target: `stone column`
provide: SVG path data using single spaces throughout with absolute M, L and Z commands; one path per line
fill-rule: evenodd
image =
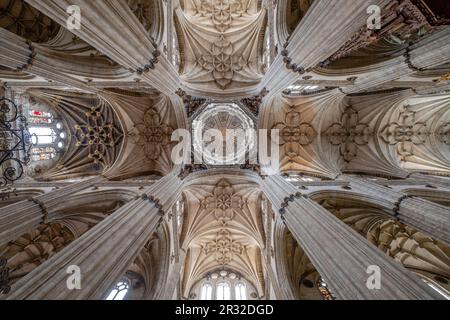
M 159 290 L 158 294 L 154 298 L 154 300 L 172 300 L 174 295 L 177 290 L 177 288 L 180 284 L 181 275 L 181 271 L 184 265 L 185 261 L 185 252 L 181 251 L 179 255 L 179 259 L 172 265 L 170 267 L 166 281 L 164 287 Z
M 21 37 L 2 28 L 0 28 L 0 64 L 9 68 L 22 71 L 51 80 L 78 88 L 88 92 L 95 93 L 97 90 L 88 86 L 83 82 L 60 71 L 52 65 L 48 63 L 49 58 L 41 46 L 27 41 Z
M 263 256 L 263 264 L 265 265 L 266 271 L 266 277 L 268 284 L 266 284 L 267 288 L 266 289 L 266 296 L 270 290 L 270 286 L 272 286 L 274 292 L 277 299 L 290 300 L 292 300 L 292 297 L 288 297 L 284 292 L 286 290 L 282 290 L 280 284 L 279 284 L 277 275 L 274 271 L 271 264 L 266 262 L 267 258 Z
M 266 0 L 263 4 L 267 11 L 267 35 L 269 39 L 269 58 L 270 62 L 268 66 L 268 67 L 272 64 L 274 59 L 276 55 L 275 46 L 276 45 L 275 40 L 275 27 L 276 29 L 275 20 L 276 7 L 278 4 L 271 0 Z M 264 46 L 266 46 L 266 43 L 264 43 Z
M 264 230 L 265 228 L 265 247 L 262 253 L 263 264 L 265 267 L 265 271 L 267 281 L 266 288 L 266 300 L 268 294 L 270 290 L 270 286 L 272 286 L 276 296 L 279 299 L 288 299 L 282 294 L 283 290 L 280 288 L 279 277 L 275 273 L 273 267 L 273 257 L 272 259 L 273 247 L 272 245 L 273 241 L 272 237 L 273 235 L 272 216 L 274 213 L 268 199 L 264 198 L 263 201 L 264 204 L 263 209 L 263 213 L 265 217 Z
M 389 257 L 328 211 L 315 202 L 300 194 L 296 188 L 279 176 L 268 176 L 260 182 L 263 191 L 271 202 L 274 208 L 279 211 L 288 228 L 304 250 L 320 274 L 327 282 L 335 295 L 340 299 L 390 299 L 395 300 L 418 299 L 438 299 L 443 298 L 416 276 L 407 270 L 398 262 Z M 381 289 L 369 289 L 366 284 L 370 276 L 367 272 L 369 266 L 378 266 L 381 273 Z
M 409 196 L 404 193 L 396 191 L 392 189 L 360 177 L 349 175 L 342 175 L 340 178 L 349 182 L 351 187 L 362 194 L 371 198 L 381 206 L 390 209 L 393 217 L 402 223 L 411 226 L 435 239 L 450 245 L 450 209 L 446 207 L 426 200 L 418 197 Z
M 356 80 L 354 85 L 346 87 L 342 90 L 346 93 L 353 93 L 363 91 L 382 84 L 417 72 L 429 68 L 448 62 L 448 53 L 450 50 L 450 26 L 423 39 L 412 46 L 408 47 L 404 55 L 390 60 L 388 65 L 377 71 L 372 72 L 362 76 Z
M 439 186 L 441 187 L 450 189 L 450 178 L 443 177 L 418 173 L 411 173 L 409 176 L 411 179 L 419 181 L 424 181 L 429 184 Z
M 267 73 L 261 85 L 261 89 L 265 87 L 273 95 L 278 94 L 303 76 L 305 72 L 317 66 L 320 62 L 324 61 L 337 51 L 355 34 L 365 25 L 368 18 L 367 9 L 370 5 L 378 5 L 382 8 L 390 2 L 387 0 L 316 0 L 290 36 L 286 44 L 280 44 L 281 46 L 285 45 L 284 49 L 276 59 Z
M 171 257 L 170 265 L 169 265 L 166 278 L 163 285 L 159 289 L 157 293 L 153 298 L 155 300 L 171 300 L 176 291 L 177 287 L 180 284 L 181 272 L 185 262 L 185 251 L 179 248 L 178 225 L 177 220 L 177 216 L 179 213 L 176 207 L 177 206 L 173 206 L 171 216 L 171 228 L 172 232 L 171 236 L 173 244 L 171 249 L 173 250 L 173 258 Z
M 0 245 L 16 239 L 22 235 L 38 227 L 40 224 L 48 222 L 55 218 L 51 216 L 51 211 L 53 207 L 62 202 L 69 196 L 86 189 L 106 179 L 101 176 L 74 183 L 66 187 L 52 191 L 46 194 L 38 196 L 12 204 L 1 209 L 0 214 Z
M 165 22 L 166 26 L 166 34 L 167 52 L 167 56 L 170 62 L 171 63 L 172 63 L 173 57 L 173 52 L 174 36 L 176 36 L 177 35 L 173 33 L 173 5 L 172 0 L 168 0 L 166 3 L 166 18 Z
M 147 241 L 156 230 L 165 212 L 170 209 L 173 204 L 180 195 L 183 183 L 178 177 L 179 169 L 167 175 L 146 190 L 143 195 L 123 206 L 54 256 L 28 274 L 11 287 L 11 292 L 7 299 L 42 299 L 46 300 L 61 299 L 101 299 L 105 298 L 112 284 L 120 278 L 141 251 Z M 76 266 L 80 268 L 81 274 L 81 290 L 69 290 L 67 286 L 68 277 L 67 270 L 69 266 Z
M 180 86 L 180 80 L 177 72 L 167 57 L 161 55 L 155 44 L 151 40 L 148 33 L 128 6 L 127 1 L 121 0 L 104 0 L 100 1 L 84 0 L 54 0 L 50 1 L 32 0 L 25 0 L 31 5 L 64 27 L 70 16 L 66 11 L 70 5 L 78 5 L 81 10 L 81 29 L 70 30 L 77 36 L 116 62 L 136 73 L 136 77 L 140 77 L 161 92 L 167 95 L 173 94 Z

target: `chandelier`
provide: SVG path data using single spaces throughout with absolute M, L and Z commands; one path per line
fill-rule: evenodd
M 0 97 L 0 187 L 7 185 L 21 178 L 24 172 L 24 167 L 30 162 L 30 151 L 32 146 L 31 137 L 28 131 L 27 120 L 13 101 L 4 97 Z

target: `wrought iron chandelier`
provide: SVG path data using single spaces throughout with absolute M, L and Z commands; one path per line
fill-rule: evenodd
M 24 167 L 30 162 L 30 151 L 32 146 L 30 133 L 29 135 L 27 120 L 13 101 L 4 97 L 0 97 L 0 187 L 7 185 L 21 178 L 24 172 Z

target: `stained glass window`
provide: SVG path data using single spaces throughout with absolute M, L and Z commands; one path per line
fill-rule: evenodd
M 31 149 L 31 160 L 34 161 L 41 161 L 53 159 L 56 155 L 56 151 L 55 148 L 51 147 L 36 147 Z
M 43 161 L 50 160 L 56 157 L 59 151 L 63 149 L 68 138 L 67 134 L 63 130 L 63 124 L 49 111 L 43 111 L 49 107 L 26 96 L 20 96 L 17 98 L 23 105 L 30 125 L 29 126 L 28 130 L 31 136 L 31 140 L 33 147 L 31 150 L 31 161 Z
M 116 284 L 116 285 L 112 290 L 106 299 L 107 300 L 124 300 L 125 297 L 129 290 L 129 284 L 127 281 L 123 280 Z
M 28 118 L 29 123 L 34 124 L 49 124 L 53 123 L 53 117 L 51 113 L 43 111 L 33 110 L 35 109 L 30 109 L 29 112 L 29 120 Z
M 243 278 L 238 273 L 231 270 L 222 269 L 220 270 L 214 270 L 207 273 L 205 278 L 198 287 L 196 286 L 192 288 L 190 299 L 194 299 L 197 298 L 201 300 L 239 300 L 258 299 L 257 289 L 249 282 Z
M 235 289 L 235 296 L 236 300 L 247 300 L 246 293 L 246 287 L 244 283 L 240 282 L 241 283 L 236 284 Z
M 212 300 L 212 285 L 208 283 L 204 283 L 206 284 L 203 284 L 201 292 L 201 300 Z
M 35 142 L 36 145 L 50 145 L 54 143 L 56 139 L 57 136 L 55 132 L 52 128 L 46 127 L 31 127 L 30 126 L 29 131 L 32 136 L 35 136 L 37 140 Z

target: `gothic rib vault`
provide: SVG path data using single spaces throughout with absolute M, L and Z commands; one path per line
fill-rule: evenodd
M 450 297 L 450 25 L 448 4 L 432 5 L 431 0 L 0 0 L 0 299 L 441 299 Z M 199 164 L 192 155 L 183 158 L 183 163 L 173 161 L 180 141 L 171 139 L 181 128 L 193 136 L 182 141 L 196 153 L 208 128 L 218 130 L 223 138 L 230 129 L 244 129 L 244 135 L 234 138 L 239 155 L 248 156 L 261 149 L 260 133 L 279 151 L 279 165 L 267 175 L 261 155 L 240 163 L 233 157 L 228 163 L 206 156 Z M 36 143 L 27 150 L 13 150 L 22 112 Z M 366 285 L 368 266 L 379 266 L 383 280 L 381 290 L 372 290 Z M 68 290 L 67 267 L 77 265 L 83 274 L 80 290 Z M 69 4 L 81 7 L 81 27 L 69 30 L 66 24 Z M 367 26 L 369 5 L 381 7 L 381 27 L 376 32 Z M 269 132 L 277 129 L 277 140 Z

